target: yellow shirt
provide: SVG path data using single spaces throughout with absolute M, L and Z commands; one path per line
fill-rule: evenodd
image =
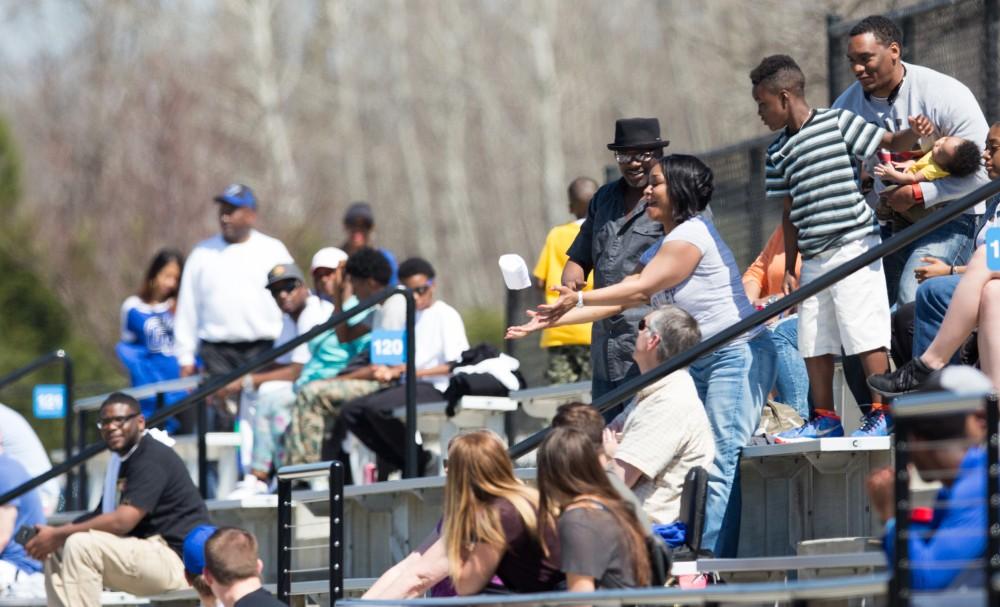
M 932 152 L 928 152 L 907 169 L 907 172 L 914 174 L 921 173 L 927 182 L 950 176 L 950 173 L 942 168 L 932 160 Z
M 546 286 L 546 303 L 553 303 L 558 297 L 558 293 L 550 290 L 552 286 L 560 285 L 563 270 L 568 260 L 567 252 L 578 234 L 583 220 L 578 220 L 552 228 L 547 236 L 545 243 L 533 272 L 534 276 Z M 557 346 L 578 345 L 591 345 L 591 323 L 587 323 L 553 328 L 544 330 L 539 345 L 544 348 Z M 584 290 L 593 289 L 593 271 L 587 278 L 587 285 Z

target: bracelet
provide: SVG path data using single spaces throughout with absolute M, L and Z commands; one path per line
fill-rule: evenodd
M 254 384 L 252 374 L 247 374 L 242 377 L 241 384 L 242 390 L 245 392 L 254 392 Z
M 578 294 L 577 302 L 575 307 L 580 308 L 584 307 L 583 295 L 583 291 L 582 290 L 577 292 Z
M 955 267 L 954 265 L 950 265 L 949 268 L 949 275 L 954 275 L 955 273 Z

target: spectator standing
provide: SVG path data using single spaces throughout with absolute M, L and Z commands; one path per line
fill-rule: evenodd
M 44 596 L 44 580 L 41 563 L 29 555 L 23 546 L 15 540 L 15 533 L 24 526 L 34 527 L 45 523 L 45 518 L 38 488 L 34 489 L 0 506 L 0 598 L 39 598 Z M 21 463 L 6 453 L 0 445 L 0 494 L 10 491 L 32 478 Z M 3 426 L 4 433 L 11 432 L 11 428 Z
M 347 237 L 342 248 L 349 256 L 365 247 L 374 248 L 383 255 L 390 266 L 391 272 L 389 286 L 395 286 L 398 282 L 397 270 L 398 264 L 395 256 L 390 250 L 380 247 L 376 247 L 373 243 L 372 235 L 375 225 L 373 212 L 369 203 L 361 201 L 352 203 L 344 214 L 343 224 Z
M 853 159 L 866 159 L 880 146 L 904 151 L 916 141 L 917 131 L 926 132 L 931 128 L 924 116 L 908 118 L 913 128 L 890 132 L 844 109 L 812 109 L 805 98 L 805 78 L 799 66 L 788 55 L 767 56 L 750 74 L 752 93 L 760 118 L 770 130 L 781 132 L 766 150 L 766 197 L 782 199 L 786 265 L 782 288 L 786 294 L 813 281 L 829 271 L 880 244 L 877 220 L 860 192 L 852 165 Z M 876 261 L 801 303 L 798 312 L 798 345 L 806 365 L 814 408 L 813 416 L 802 426 L 778 435 L 782 440 L 805 440 L 843 435 L 843 427 L 834 410 L 833 393 L 834 355 L 858 355 L 867 374 L 887 371 L 891 332 L 888 296 L 883 297 L 886 286 L 881 260 Z M 880 396 L 872 393 L 872 408 L 855 436 L 887 436 L 891 422 Z M 794 262 L 801 251 L 801 275 L 796 278 Z
M 136 386 L 180 378 L 180 367 L 174 353 L 174 316 L 176 308 L 176 299 L 184 264 L 183 255 L 177 250 L 163 249 L 156 254 L 148 267 L 138 293 L 127 298 L 121 306 L 121 338 L 116 347 L 116 354 L 129 372 L 131 385 Z M 156 412 L 157 398 L 151 397 L 140 401 L 144 416 L 148 418 Z M 184 390 L 165 393 L 163 401 L 165 405 L 170 405 L 187 395 Z M 177 420 L 171 419 L 167 424 L 168 431 L 176 431 L 178 424 Z
M 600 588 L 625 588 L 649 585 L 651 576 L 649 557 L 645 543 L 646 534 L 634 512 L 614 489 L 600 463 L 595 446 L 583 432 L 569 428 L 554 428 L 541 444 L 538 453 L 538 481 L 540 500 L 539 510 L 544 521 L 551 520 L 554 512 L 559 514 L 554 523 L 558 530 L 561 564 L 569 592 L 590 592 Z
M 586 287 L 588 274 L 593 273 L 593 285 L 598 288 L 616 284 L 638 269 L 640 255 L 664 234 L 662 225 L 648 217 L 639 203 L 648 182 L 650 169 L 662 155 L 663 148 L 670 143 L 660 138 L 660 122 L 655 118 L 628 118 L 616 121 L 615 140 L 606 146 L 612 150 L 622 176 L 619 180 L 602 186 L 594 195 L 579 233 L 567 253 L 568 259 L 562 277 L 562 285 L 576 291 Z M 592 393 L 594 398 L 600 397 L 637 372 L 631 361 L 638 321 L 649 310 L 641 306 L 593 323 L 591 343 Z
M 231 527 L 224 527 L 217 530 L 205 543 L 204 549 L 205 555 L 204 576 L 213 593 L 225 607 L 286 607 L 280 602 L 263 587 L 260 576 L 263 564 L 259 557 L 257 540 L 252 534 L 242 529 Z
M 181 284 L 175 325 L 176 351 L 183 377 L 195 373 L 195 354 L 200 355 L 206 373 L 211 376 L 227 373 L 269 350 L 282 328 L 281 312 L 265 288 L 267 274 L 276 264 L 292 263 L 292 256 L 280 241 L 257 231 L 257 200 L 250 187 L 234 183 L 214 199 L 218 206 L 221 233 L 197 244 L 189 256 Z M 238 411 L 238 402 L 231 399 L 220 403 L 218 428 L 231 430 Z
M 575 217 L 574 221 L 552 228 L 549 232 L 533 272 L 537 287 L 543 292 L 546 302 L 550 303 L 558 296 L 551 288 L 561 283 L 563 270 L 569 258 L 566 252 L 578 235 L 587 215 L 590 201 L 599 187 L 595 181 L 586 177 L 578 177 L 571 182 L 568 188 L 569 210 Z M 591 379 L 590 347 L 592 326 L 589 323 L 543 330 L 539 346 L 547 351 L 548 364 L 545 377 L 551 383 L 570 383 Z M 593 274 L 588 274 L 585 290 L 593 289 Z
M 754 313 L 740 281 L 734 257 L 705 212 L 714 190 L 712 170 L 694 156 L 675 154 L 664 158 L 652 166 L 644 196 L 647 215 L 659 223 L 667 235 L 649 247 L 641 257 L 641 272 L 616 284 L 586 292 L 575 292 L 560 286 L 561 295 L 555 304 L 540 306 L 529 323 L 508 329 L 508 338 L 517 338 L 539 329 L 605 318 L 635 306 L 674 304 L 695 317 L 704 340 Z M 734 557 L 737 550 L 741 504 L 739 477 L 739 460 L 742 449 L 757 426 L 766 397 L 774 381 L 776 356 L 770 334 L 759 326 L 690 364 L 689 370 L 710 421 L 716 446 L 715 458 L 711 467 L 703 542 L 719 557 Z
M 776 380 L 773 392 L 777 401 L 790 406 L 804 419 L 810 418 L 809 399 L 809 380 L 804 361 L 798 350 L 798 315 L 793 313 L 768 324 L 778 356 Z M 743 275 L 742 282 L 751 303 L 759 310 L 782 298 L 785 267 L 784 232 L 783 225 L 779 223 L 761 252 Z M 799 277 L 801 269 L 801 256 L 795 261 L 795 276 Z
M 695 467 L 710 469 L 715 453 L 715 445 L 709 420 L 691 375 L 686 368 L 675 371 L 639 392 L 635 399 L 611 425 L 604 437 L 604 450 L 610 460 L 608 467 L 634 492 L 655 524 L 670 524 L 679 518 L 683 485 L 688 472 Z M 651 312 L 641 321 L 634 356 L 641 373 L 646 373 L 668 359 L 697 345 L 702 339 L 697 323 L 687 312 L 673 305 L 666 305 Z
M 958 80 L 934 70 L 902 61 L 902 36 L 898 27 L 885 16 L 873 15 L 862 20 L 849 31 L 847 57 L 857 81 L 849 86 L 833 104 L 832 108 L 848 110 L 865 120 L 889 131 L 899 131 L 905 129 L 908 116 L 925 114 L 936 127 L 939 135 L 957 137 L 979 143 L 987 138 L 987 122 L 973 93 Z M 890 304 L 902 305 L 914 300 L 917 284 L 914 273 L 925 257 L 933 257 L 952 265 L 965 263 L 971 252 L 977 217 L 985 213 L 985 205 L 980 203 L 960 217 L 923 236 L 898 252 L 885 258 Z M 929 209 L 965 194 L 987 182 L 986 172 L 980 169 L 967 177 L 950 177 L 899 187 L 886 196 L 886 203 L 897 212 L 904 212 L 917 205 Z M 909 154 L 895 150 L 894 160 L 904 160 L 924 155 L 919 149 Z M 864 162 L 870 175 L 880 159 L 870 154 Z M 883 153 L 883 159 L 887 159 L 890 153 Z
M 100 405 L 98 425 L 107 447 L 122 457 L 116 492 L 119 496 L 114 509 L 59 527 L 39 525 L 37 534 L 25 547 L 30 556 L 44 562 L 46 587 L 49 605 L 53 607 L 88 607 L 100 605 L 100 595 L 103 587 L 140 596 L 149 596 L 183 588 L 187 585 L 181 555 L 184 538 L 196 526 L 208 523 L 207 510 L 182 461 L 176 453 L 145 432 L 145 423 L 138 401 L 124 393 L 113 393 Z
M 448 387 L 452 366 L 469 346 L 462 317 L 454 308 L 435 297 L 437 285 L 436 273 L 432 265 L 422 258 L 412 258 L 404 261 L 399 268 L 399 277 L 403 285 L 413 292 L 416 307 L 415 332 L 416 397 L 418 403 L 445 400 L 444 392 Z M 407 386 L 399 382 L 406 369 L 405 363 L 396 366 L 372 365 L 366 374 L 357 375 L 358 379 L 370 378 L 380 382 L 399 384 L 350 401 L 342 406 L 338 420 L 339 429 L 334 431 L 335 443 L 349 431 L 380 457 L 380 464 L 396 469 L 403 469 L 407 439 L 405 424 L 393 415 L 393 409 L 405 404 Z M 431 458 L 430 453 L 421 447 L 418 469 L 422 471 Z M 380 468 L 379 477 L 384 477 L 389 471 Z
M 32 478 L 50 470 L 51 464 L 46 451 L 30 423 L 18 412 L 0 402 L 0 450 L 19 463 Z M 60 487 L 58 479 L 52 479 L 37 488 L 45 515 L 51 515 L 57 508 L 60 496 Z

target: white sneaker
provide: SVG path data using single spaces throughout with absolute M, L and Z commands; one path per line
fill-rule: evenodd
M 245 498 L 250 496 L 269 493 L 268 485 L 256 477 L 249 473 L 238 483 L 236 488 L 227 495 L 225 499 L 234 500 Z

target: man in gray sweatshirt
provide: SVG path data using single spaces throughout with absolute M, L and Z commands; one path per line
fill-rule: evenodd
M 901 60 L 901 34 L 899 28 L 886 17 L 875 15 L 861 20 L 849 33 L 847 53 L 852 72 L 858 80 L 848 87 L 833 104 L 834 108 L 847 109 L 890 131 L 907 129 L 907 117 L 913 115 L 926 115 L 936 127 L 938 136 L 954 136 L 969 140 L 981 146 L 987 137 L 988 125 L 980 107 L 973 94 L 964 84 L 949 76 L 925 67 L 906 63 Z M 985 203 L 979 203 L 963 215 L 924 236 L 895 254 L 884 259 L 890 302 L 900 305 L 914 300 L 917 284 L 914 270 L 924 264 L 922 257 L 935 257 L 949 264 L 964 264 L 970 255 L 978 218 L 985 212 Z M 884 195 L 889 206 L 899 213 L 919 204 L 929 208 L 965 195 L 988 181 L 985 169 L 966 177 L 952 177 L 904 186 Z M 870 175 L 876 163 L 887 160 L 900 161 L 921 156 L 924 152 L 918 150 L 900 155 L 881 150 L 878 154 L 865 160 L 865 167 Z M 874 205 L 885 186 L 877 181 L 868 202 Z

